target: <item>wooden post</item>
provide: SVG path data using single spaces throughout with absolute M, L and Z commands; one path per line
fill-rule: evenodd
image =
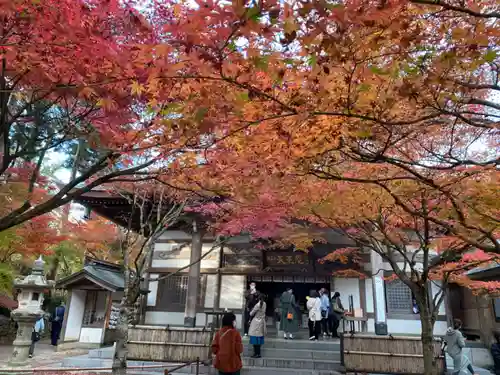
M 383 262 L 382 257 L 378 253 L 371 251 L 370 256 L 372 275 L 372 288 L 374 305 L 375 319 L 375 333 L 378 335 L 387 335 L 387 323 L 386 306 L 383 273 Z
M 478 320 L 481 339 L 484 345 L 489 348 L 494 341 L 493 336 L 493 331 L 495 323 L 493 317 L 491 310 L 491 300 L 489 296 L 481 295 L 477 297 L 477 302 Z
M 219 310 L 220 308 L 221 282 L 222 280 L 222 272 L 223 264 L 224 250 L 223 245 L 220 246 L 219 257 L 219 265 L 217 270 L 216 281 L 214 287 L 214 297 L 213 310 L 214 312 Z M 212 324 L 215 325 L 216 323 L 220 323 L 215 315 L 214 315 L 212 320 Z M 215 327 L 218 328 L 220 327 Z
M 200 282 L 200 277 L 201 263 L 200 259 L 202 255 L 203 235 L 202 229 L 196 220 L 193 220 L 193 228 L 191 248 L 190 261 L 191 266 L 189 268 L 187 293 L 185 309 L 184 326 L 187 327 L 196 327 L 196 316 Z

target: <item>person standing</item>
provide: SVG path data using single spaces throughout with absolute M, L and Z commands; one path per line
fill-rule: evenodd
M 445 349 L 446 351 L 452 359 L 454 365 L 453 374 L 456 375 L 460 374 L 466 368 L 471 374 L 475 374 L 472 366 L 469 360 L 463 353 L 463 349 L 465 346 L 465 339 L 461 331 L 462 323 L 460 319 L 454 319 L 453 323 L 453 327 L 449 327 L 444 338 L 444 340 L 446 347 Z
M 257 304 L 258 300 L 259 293 L 256 288 L 256 282 L 251 282 L 250 285 L 245 297 L 246 298 L 244 318 L 244 336 L 248 336 L 249 327 L 251 318 L 250 313 L 255 305 Z
M 262 294 L 259 294 L 259 301 L 254 307 L 250 313 L 251 319 L 250 327 L 249 328 L 250 344 L 253 345 L 254 353 L 252 358 L 261 358 L 261 347 L 264 343 L 264 339 L 266 332 L 266 309 L 267 307 Z
M 298 330 L 298 326 L 297 305 L 295 297 L 292 288 L 288 288 L 282 295 L 280 299 L 281 320 L 280 321 L 280 330 L 284 331 L 284 339 L 293 339 L 293 333 L 296 333 Z
M 242 367 L 241 353 L 243 352 L 243 347 L 241 335 L 236 328 L 236 317 L 234 313 L 228 312 L 223 315 L 222 320 L 222 328 L 216 333 L 212 343 L 212 352 L 215 357 L 214 360 L 214 366 L 218 371 L 220 375 L 240 375 L 240 371 Z
M 318 291 L 312 290 L 310 297 L 307 302 L 307 307 L 309 314 L 309 319 L 308 323 L 309 327 L 309 340 L 315 341 L 319 339 L 319 337 L 321 330 L 321 319 L 322 321 L 321 312 L 321 301 L 318 295 Z
M 35 345 L 40 339 L 43 332 L 45 328 L 44 319 L 43 315 L 36 321 L 34 326 L 33 329 L 31 337 L 31 344 L 29 350 L 29 358 L 32 358 L 34 354 Z
M 323 336 L 329 336 L 328 325 L 328 321 L 330 313 L 329 313 L 331 309 L 330 303 L 330 299 L 328 293 L 328 291 L 324 288 L 320 289 L 321 312 L 321 324 Z
M 51 345 L 56 346 L 60 337 L 60 333 L 62 328 L 63 318 L 64 320 L 65 308 L 63 303 L 62 301 L 60 305 L 56 307 L 53 317 L 52 321 L 51 334 Z
M 338 329 L 340 325 L 340 322 L 343 316 L 345 311 L 340 298 L 340 293 L 335 291 L 332 301 L 331 305 L 332 309 L 332 331 L 331 333 L 332 337 L 338 338 L 339 337 L 338 333 Z

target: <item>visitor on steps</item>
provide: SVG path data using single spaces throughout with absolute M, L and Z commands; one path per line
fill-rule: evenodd
M 453 373 L 455 375 L 460 375 L 466 368 L 471 374 L 475 374 L 472 366 L 469 360 L 462 351 L 465 346 L 465 339 L 461 331 L 462 323 L 460 319 L 454 319 L 453 323 L 453 327 L 449 327 L 444 338 L 445 345 L 445 349 L 449 356 L 452 358 L 454 366 Z
M 216 333 L 212 343 L 212 352 L 215 357 L 214 360 L 214 366 L 218 371 L 220 375 L 240 375 L 240 371 L 242 367 L 241 353 L 243 352 L 243 347 L 241 335 L 236 328 L 236 317 L 233 313 L 229 312 L 223 315 L 222 322 L 222 328 Z
M 291 288 L 287 288 L 287 289 L 282 295 L 280 299 L 281 320 L 280 321 L 280 330 L 284 331 L 284 339 L 292 339 L 294 333 L 298 332 L 298 318 L 297 309 L 298 309 L 295 297 Z
M 307 307 L 309 314 L 309 319 L 308 323 L 309 327 L 309 336 L 310 336 L 309 340 L 314 340 L 314 341 L 319 339 L 319 335 L 321 331 L 321 319 L 322 321 L 321 312 L 321 301 L 318 295 L 318 291 L 313 290 L 310 294 L 310 297 L 307 302 Z
M 33 328 L 32 334 L 31 337 L 31 344 L 29 348 L 29 358 L 32 358 L 33 356 L 36 342 L 40 341 L 41 335 L 43 332 L 45 328 L 44 319 L 42 315 L 36 322 Z
M 319 292 L 320 296 L 321 304 L 321 315 L 322 319 L 321 322 L 322 332 L 323 336 L 329 336 L 328 326 L 329 312 L 331 310 L 330 301 L 329 295 L 327 290 L 325 288 L 321 288 Z
M 265 299 L 264 295 L 260 294 L 259 297 L 259 301 L 254 307 L 250 313 L 251 319 L 250 327 L 249 328 L 250 344 L 253 345 L 254 353 L 252 358 L 261 358 L 261 347 L 264 343 L 264 337 L 266 333 L 266 307 Z
M 343 318 L 344 312 L 345 311 L 340 298 L 340 294 L 339 292 L 335 292 L 331 302 L 332 309 L 332 313 L 331 317 L 332 321 L 332 327 L 331 331 L 332 337 L 337 338 L 339 337 L 338 333 L 338 329 L 340 324 L 341 319 Z
M 244 317 L 244 336 L 248 336 L 249 327 L 251 319 L 250 314 L 250 313 L 255 305 L 258 301 L 259 292 L 257 291 L 256 284 L 255 282 L 251 282 L 250 285 L 245 297 L 246 299 Z

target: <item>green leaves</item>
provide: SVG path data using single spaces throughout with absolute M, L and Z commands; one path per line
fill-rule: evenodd
M 371 72 L 377 75 L 387 75 L 390 74 L 386 71 L 375 65 L 371 65 L 369 68 Z
M 311 67 L 314 67 L 317 63 L 317 56 L 315 55 L 310 55 L 307 60 L 307 64 Z
M 497 52 L 493 50 L 489 50 L 484 54 L 483 58 L 486 62 L 490 63 L 494 62 L 497 57 Z
M 12 287 L 14 279 L 14 272 L 11 266 L 7 264 L 0 264 L 0 293 L 4 294 L 11 295 L 12 291 Z
M 269 57 L 267 56 L 257 56 L 259 57 L 254 57 L 253 60 L 254 66 L 258 69 L 263 71 L 267 71 L 269 63 Z
M 208 112 L 208 108 L 204 107 L 200 107 L 196 112 L 194 117 L 196 121 L 197 122 L 201 122 L 203 121 L 205 117 Z

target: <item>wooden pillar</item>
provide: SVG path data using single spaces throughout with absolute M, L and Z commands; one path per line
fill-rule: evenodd
M 217 272 L 215 285 L 214 288 L 214 299 L 213 310 L 215 311 L 220 309 L 220 298 L 221 292 L 222 272 L 223 264 L 224 250 L 223 245 L 220 246 L 219 257 L 219 264 Z
M 220 298 L 221 294 L 222 274 L 223 263 L 224 249 L 222 244 L 219 251 L 219 262 L 215 282 L 214 289 L 213 312 L 220 310 Z M 212 324 L 214 327 L 219 328 L 220 324 L 218 320 L 216 315 L 214 314 L 212 318 Z
M 451 300 L 450 296 L 452 293 L 451 289 L 451 285 L 447 285 L 449 286 L 443 291 L 444 295 L 444 302 L 446 318 L 448 327 L 452 327 L 453 325 L 453 320 L 454 318 L 453 313 L 453 309 L 451 304 Z
M 484 345 L 485 345 L 489 348 L 494 341 L 493 336 L 493 331 L 495 323 L 491 309 L 491 300 L 489 296 L 481 295 L 477 297 L 477 302 L 478 320 L 481 339 Z
M 203 236 L 203 232 L 196 220 L 193 220 L 193 227 L 191 248 L 190 261 L 191 266 L 189 268 L 188 278 L 187 293 L 185 308 L 184 327 L 196 327 L 196 322 L 197 304 L 199 292 L 201 263 L 200 259 L 202 255 Z
M 388 335 L 387 324 L 386 306 L 385 295 L 385 288 L 383 276 L 384 276 L 383 270 L 383 260 L 381 256 L 372 250 L 370 254 L 372 277 L 372 286 L 374 307 L 375 319 L 375 333 L 378 335 Z

